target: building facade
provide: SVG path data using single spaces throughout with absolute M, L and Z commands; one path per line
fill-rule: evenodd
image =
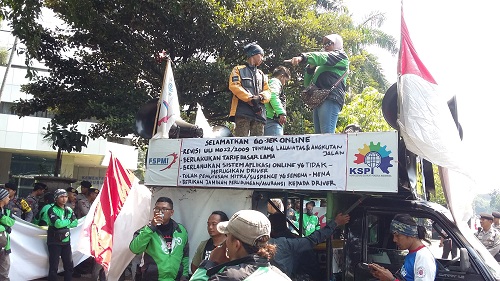
M 0 184 L 10 181 L 18 184 L 19 189 L 18 194 L 24 196 L 31 191 L 35 176 L 44 176 L 53 174 L 57 154 L 57 150 L 52 149 L 51 142 L 44 139 L 45 128 L 50 123 L 52 115 L 48 112 L 40 112 L 35 115 L 21 118 L 11 112 L 11 107 L 20 99 L 26 99 L 30 97 L 25 93 L 21 92 L 21 85 L 26 84 L 30 81 L 25 77 L 27 72 L 23 56 L 14 53 L 9 67 L 9 57 L 15 44 L 15 39 L 10 32 L 6 22 L 0 22 L 0 49 L 7 50 L 9 55 L 6 61 L 0 63 L 0 130 Z M 90 139 L 87 147 L 80 152 L 62 153 L 62 164 L 60 176 L 77 179 L 77 183 L 82 180 L 89 180 L 95 187 L 100 187 L 105 175 L 111 153 L 118 158 L 124 167 L 131 170 L 137 169 L 138 153 L 137 149 L 130 145 L 130 138 L 125 138 L 112 142 L 102 138 L 94 140 Z M 89 120 L 88 122 L 81 122 L 77 123 L 79 132 L 86 134 L 93 123 Z M 48 69 L 42 64 L 38 63 L 33 66 L 37 69 L 37 75 L 48 75 Z

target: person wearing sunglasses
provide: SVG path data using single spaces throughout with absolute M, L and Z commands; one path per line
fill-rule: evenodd
M 134 237 L 129 246 L 130 250 L 135 254 L 140 254 L 144 253 L 144 264 L 141 268 L 142 280 L 156 280 L 161 281 L 182 280 L 188 280 L 189 270 L 189 254 L 188 233 L 184 226 L 171 219 L 174 213 L 174 205 L 172 200 L 167 197 L 161 197 L 157 199 L 153 212 L 153 217 L 150 223 L 135 232 Z
M 311 52 L 303 53 L 299 56 L 293 57 L 290 61 L 295 66 L 301 64 L 305 64 L 304 85 L 306 88 L 312 83 L 320 89 L 331 89 L 327 98 L 317 107 L 313 109 L 313 118 L 315 133 L 319 134 L 328 133 L 335 133 L 338 116 L 344 104 L 346 88 L 346 83 L 349 66 L 349 59 L 343 48 L 343 40 L 341 36 L 337 34 L 329 34 L 322 38 L 323 50 L 318 52 Z

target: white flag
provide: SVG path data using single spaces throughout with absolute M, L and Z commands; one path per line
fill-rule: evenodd
M 203 130 L 203 138 L 215 138 L 215 136 L 211 127 L 203 113 L 202 108 L 200 104 L 197 104 L 197 113 L 195 123 L 196 127 L 197 126 Z
M 180 107 L 176 88 L 174 78 L 172 71 L 170 58 L 169 58 L 166 68 L 163 81 L 162 90 L 159 101 L 159 106 L 160 108 L 157 123 L 157 131 L 153 138 L 169 138 L 169 131 L 171 127 L 180 116 Z

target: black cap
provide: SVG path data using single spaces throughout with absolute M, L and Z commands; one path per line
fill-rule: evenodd
M 69 192 L 73 193 L 78 194 L 78 192 L 75 188 L 71 187 L 69 187 L 65 190 L 68 192 Z
M 15 183 L 7 182 L 9 183 L 5 183 L 4 188 L 6 189 L 10 189 L 17 192 L 18 188 L 17 185 L 13 184 Z
M 488 213 L 480 213 L 480 218 L 489 219 L 487 220 L 492 220 L 494 219 L 492 215 Z
M 82 186 L 80 187 L 91 188 L 92 186 L 92 184 L 88 181 L 84 181 L 86 180 L 82 181 L 80 185 Z
M 254 42 L 249 44 L 248 43 L 245 47 L 244 45 L 244 50 L 247 57 L 249 58 L 255 55 L 259 54 L 264 55 L 264 51 L 259 45 Z
M 46 190 L 48 189 L 47 185 L 41 182 L 36 182 L 35 184 L 34 182 L 34 187 L 33 189 L 34 191 L 44 189 L 42 190 Z
M 500 218 L 500 212 L 492 212 L 492 216 L 495 218 Z

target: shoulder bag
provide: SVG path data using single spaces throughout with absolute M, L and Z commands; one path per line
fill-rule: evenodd
M 307 107 L 312 110 L 318 107 L 338 85 L 345 76 L 347 75 L 348 71 L 346 71 L 334 84 L 330 89 L 321 89 L 317 87 L 313 82 L 301 92 L 300 96 L 302 100 Z

